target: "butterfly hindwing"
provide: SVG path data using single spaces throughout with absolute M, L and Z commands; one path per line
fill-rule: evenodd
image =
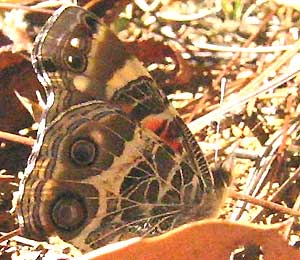
M 130 237 L 130 235 L 140 236 L 158 234 L 175 227 L 185 222 L 186 215 L 190 211 L 200 218 L 207 217 L 207 211 L 201 211 L 201 202 L 203 198 L 203 184 L 201 178 L 196 174 L 188 161 L 176 153 L 157 136 L 147 129 L 130 119 L 120 110 L 101 101 L 92 101 L 73 106 L 58 116 L 45 130 L 44 141 L 37 158 L 37 165 L 27 178 L 24 192 L 21 202 L 21 213 L 24 219 L 23 228 L 24 233 L 31 233 L 32 237 L 42 239 L 46 236 L 56 235 L 85 251 L 102 246 L 109 242 Z

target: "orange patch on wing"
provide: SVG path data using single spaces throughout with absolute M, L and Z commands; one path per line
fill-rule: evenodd
M 183 151 L 182 150 L 182 145 L 179 138 L 170 138 L 169 131 L 169 125 L 167 124 L 164 129 L 159 136 L 170 146 L 176 151 L 179 152 Z
M 169 137 L 169 125 L 166 119 L 154 117 L 150 118 L 144 119 L 142 123 L 144 127 L 148 128 L 149 129 L 155 133 L 167 144 L 175 151 L 177 152 L 181 152 L 182 150 L 182 145 L 179 139 L 179 138 L 174 139 Z
M 151 117 L 153 118 L 147 118 L 142 121 L 142 125 L 147 128 L 156 133 L 156 131 L 157 131 L 162 128 L 166 121 L 166 119 Z
M 177 140 L 171 140 L 173 141 L 169 140 L 165 140 L 168 145 L 170 145 L 173 149 L 174 150 L 181 153 L 182 151 L 182 146 L 181 142 L 180 142 Z

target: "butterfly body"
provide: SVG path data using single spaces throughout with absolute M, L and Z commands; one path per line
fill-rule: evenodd
M 222 199 L 224 187 L 217 187 L 201 150 L 191 133 L 141 63 L 128 52 L 120 40 L 105 26 L 99 23 L 94 15 L 81 8 L 72 6 L 57 11 L 50 19 L 37 37 L 32 56 L 34 68 L 48 95 L 47 106 L 39 131 L 38 141 L 31 156 L 20 188 L 21 192 L 19 220 L 23 233 L 30 237 L 43 240 L 50 236 L 56 235 L 73 244 L 83 251 L 88 251 L 114 241 L 118 241 L 134 236 L 146 236 L 159 234 L 190 221 L 215 216 Z

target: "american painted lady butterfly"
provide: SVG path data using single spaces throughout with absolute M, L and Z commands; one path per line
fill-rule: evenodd
M 22 195 L 19 202 L 19 222 L 24 235 L 39 240 L 43 240 L 56 235 L 83 251 L 88 251 L 114 241 L 122 240 L 134 236 L 149 236 L 156 235 L 188 222 L 214 216 L 217 212 L 223 196 L 224 183 L 214 179 L 201 150 L 194 138 L 175 110 L 161 92 L 148 72 L 134 56 L 127 52 L 123 44 L 108 27 L 98 22 L 97 17 L 80 7 L 71 6 L 57 10 L 37 36 L 32 56 L 33 65 L 47 93 L 47 107 L 39 128 L 37 141 L 30 157 L 20 189 Z

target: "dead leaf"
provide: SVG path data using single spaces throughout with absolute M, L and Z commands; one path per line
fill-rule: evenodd
M 19 54 L 8 52 L 1 52 L 2 48 L 0 48 L 0 71 L 1 71 L 6 68 L 11 66 L 14 65 L 21 63 L 24 59 L 25 58 L 19 55 Z
M 193 69 L 191 65 L 182 57 L 181 52 L 177 47 L 169 45 L 151 38 L 152 39 L 147 39 L 139 40 L 135 42 L 127 42 L 126 46 L 129 52 L 133 53 L 138 59 L 146 64 L 155 63 L 159 63 L 164 62 L 166 57 L 170 57 L 176 65 L 175 69 L 173 71 L 167 80 L 163 83 L 165 86 L 176 85 L 182 85 L 186 84 L 190 82 L 193 76 Z
M 167 57 L 175 58 L 175 56 L 174 52 L 171 47 L 163 43 L 152 38 L 148 39 L 145 39 L 139 40 L 135 42 L 126 42 L 126 47 L 130 53 L 134 54 L 138 59 L 145 63 L 151 63 L 155 62 L 158 63 L 162 61 Z
M 0 80 L 1 84 L 0 91 L 0 120 L 1 130 L 13 133 L 23 128 L 31 126 L 32 121 L 29 115 L 26 110 L 17 98 L 14 92 L 15 90 L 23 96 L 33 101 L 37 102 L 36 95 L 36 89 L 43 93 L 43 89 L 38 81 L 30 63 L 23 60 L 23 61 L 8 67 L 0 72 Z
M 283 234 L 291 223 L 287 222 L 271 225 L 262 225 L 234 223 L 228 221 L 216 220 L 208 220 L 191 223 L 178 228 L 167 233 L 157 237 L 141 239 L 137 238 L 104 247 L 84 255 L 79 259 L 90 260 L 100 260 L 117 259 L 121 260 L 132 259 L 145 259 L 149 260 L 168 259 L 176 260 L 187 259 L 191 260 L 206 259 L 214 260 L 229 259 L 231 252 L 240 246 L 245 245 L 260 245 L 263 250 L 265 260 L 282 259 L 280 260 L 300 259 L 300 255 L 299 251 L 289 246 L 283 238 Z
M 12 57 L 11 63 L 2 64 L 2 58 L 0 64 L 6 67 L 0 71 L 0 130 L 16 134 L 19 130 L 33 126 L 32 125 L 33 121 L 30 115 L 15 95 L 15 90 L 23 96 L 29 99 L 37 102 L 36 97 L 36 90 L 43 91 L 42 87 L 38 81 L 30 63 L 23 59 L 19 61 L 18 57 L 15 61 L 15 54 L 7 54 Z M 0 150 L 0 169 L 6 169 L 11 174 L 15 174 L 26 166 L 26 162 L 28 158 L 31 148 L 23 145 L 10 142 L 5 142 L 4 140 L 0 140 L 1 145 Z

